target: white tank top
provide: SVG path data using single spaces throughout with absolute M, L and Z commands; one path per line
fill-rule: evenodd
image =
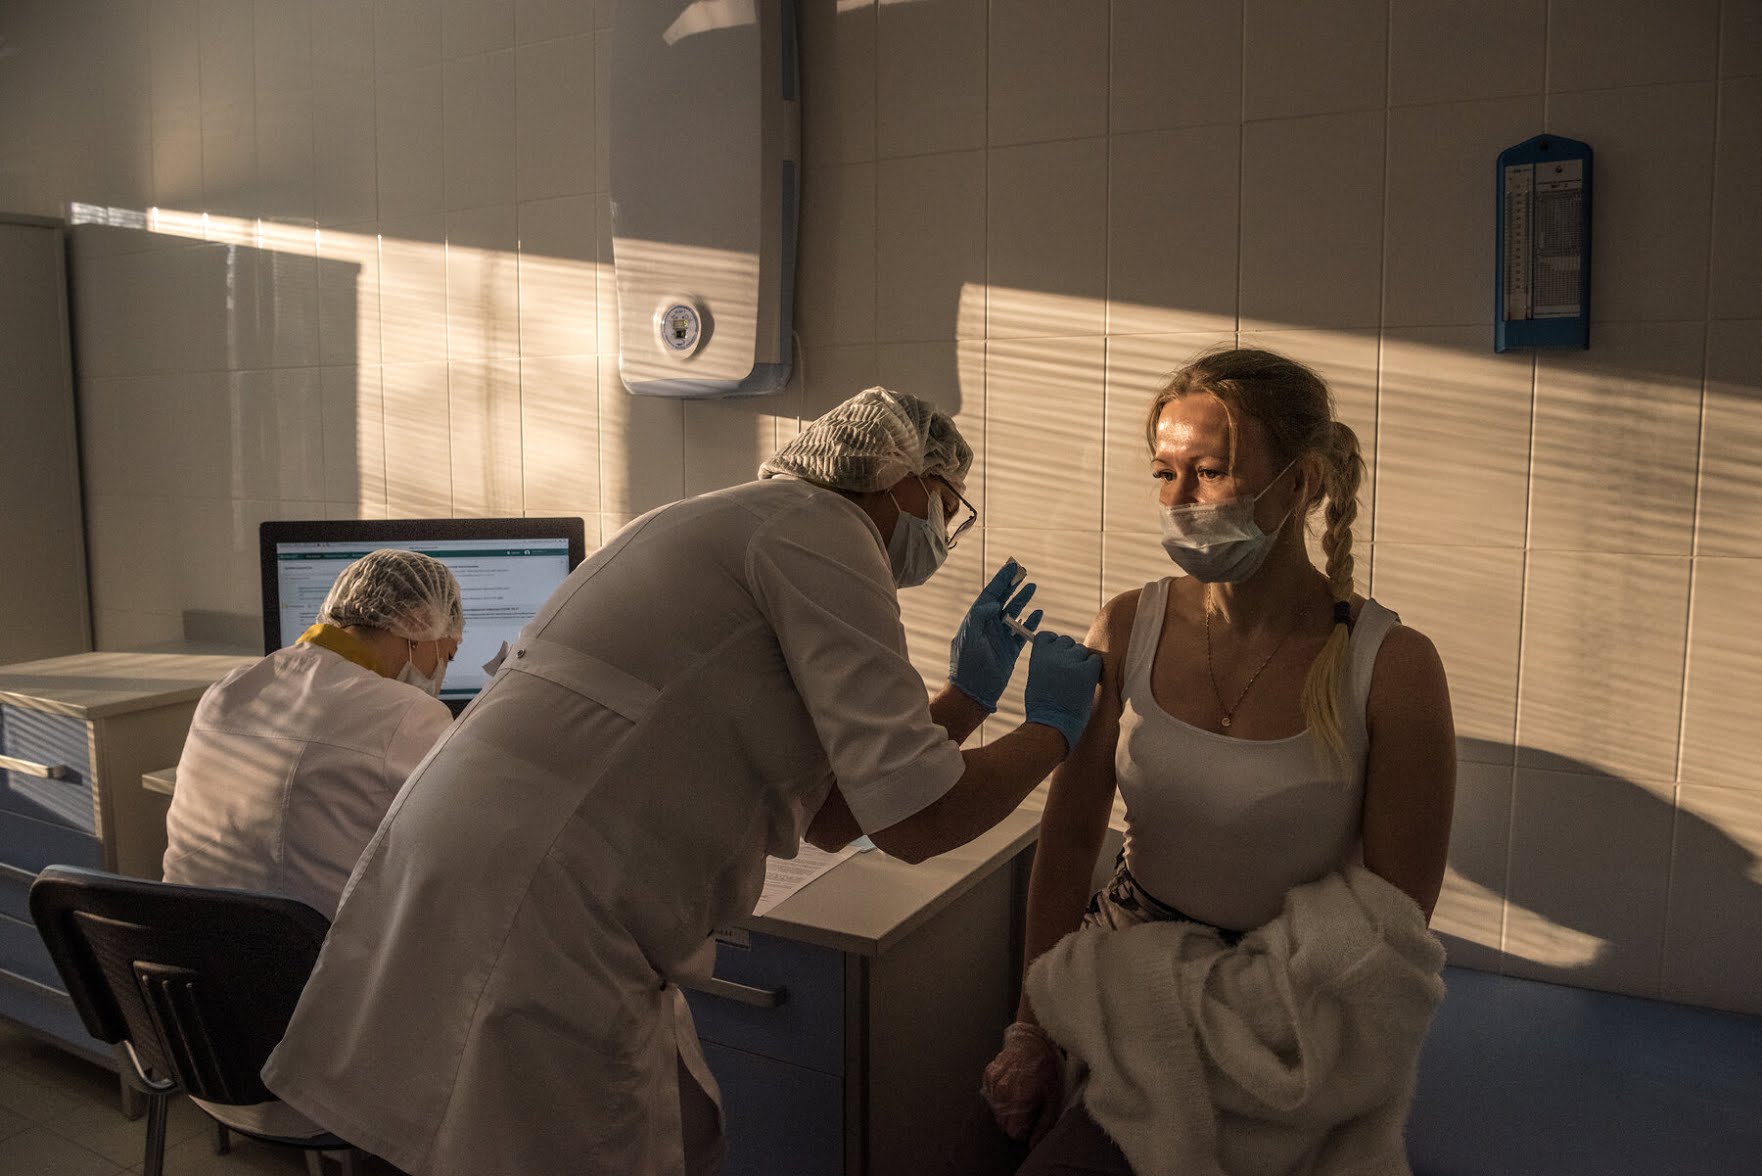
M 1358 852 L 1367 740 L 1365 712 L 1376 654 L 1398 615 L 1368 599 L 1352 628 L 1347 686 L 1341 718 L 1350 776 L 1316 747 L 1308 731 L 1279 740 L 1242 740 L 1196 727 L 1165 712 L 1153 697 L 1150 672 L 1162 628 L 1171 576 L 1144 586 L 1128 644 L 1122 682 L 1122 713 L 1116 755 L 1117 783 L 1126 806 L 1125 864 L 1140 888 L 1156 900 L 1195 919 L 1233 930 L 1250 930 L 1279 915 L 1287 890 L 1337 869 Z

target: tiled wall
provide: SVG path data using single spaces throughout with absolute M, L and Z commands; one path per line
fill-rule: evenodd
M 1762 7 L 1753 0 L 1361 0 L 1228 3 L 1223 0 L 801 0 L 804 160 L 798 380 L 774 399 L 688 404 L 628 398 L 616 379 L 606 198 L 609 0 L 14 0 L 0 9 L 0 205 L 53 215 L 73 202 L 147 214 L 144 228 L 82 228 L 75 274 L 97 634 L 110 647 L 176 637 L 184 610 L 256 611 L 255 522 L 272 516 L 577 512 L 595 540 L 657 502 L 741 480 L 798 422 L 874 381 L 929 395 L 952 407 L 982 454 L 972 485 L 985 525 L 932 584 L 905 597 L 910 631 L 927 674 L 986 567 L 1013 553 L 1036 573 L 1052 626 L 1081 632 L 1104 597 L 1169 570 L 1156 544 L 1139 432 L 1154 378 L 1217 339 L 1273 346 L 1329 375 L 1374 467 L 1357 540 L 1361 583 L 1437 640 L 1450 673 L 1463 759 L 1452 876 L 1437 921 L 1461 963 L 1762 1012 L 1762 343 Z M 1595 318 L 1590 352 L 1491 353 L 1493 156 L 1543 129 L 1588 140 L 1597 151 Z

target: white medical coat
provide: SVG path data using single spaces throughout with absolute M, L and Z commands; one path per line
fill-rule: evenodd
M 386 678 L 327 649 L 300 642 L 232 672 L 207 690 L 197 706 L 177 769 L 177 784 L 167 817 L 164 879 L 185 884 L 270 891 L 293 897 L 332 918 L 349 875 L 405 779 L 453 721 L 447 706 L 412 685 Z
M 712 929 L 750 912 L 762 886 L 765 853 L 790 855 L 834 780 L 865 831 L 885 828 L 939 799 L 964 771 L 958 748 L 930 718 L 923 681 L 908 661 L 894 589 L 875 525 L 843 496 L 790 479 L 771 479 L 677 503 L 635 520 L 573 574 L 518 639 L 497 675 L 403 789 L 358 867 L 312 979 L 264 1077 L 275 1092 L 330 1130 L 418 1175 L 669 1176 L 700 1168 L 719 1140 L 681 1141 L 679 1065 L 715 1096 L 676 978 L 704 967 Z

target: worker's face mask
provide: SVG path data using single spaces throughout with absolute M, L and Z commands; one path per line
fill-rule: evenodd
M 1248 579 L 1262 566 L 1289 514 L 1289 509 L 1269 533 L 1261 529 L 1255 519 L 1255 504 L 1292 468 L 1292 461 L 1259 493 L 1218 503 L 1192 503 L 1161 507 L 1162 546 L 1179 568 L 1203 583 L 1235 583 Z
M 409 659 L 397 675 L 397 680 L 413 685 L 434 697 L 438 698 L 446 670 L 446 659 L 440 655 L 439 645 L 436 641 L 437 649 L 436 668 L 433 677 L 424 674 L 416 668 L 414 661 L 414 652 L 417 643 L 409 642 Z
M 929 518 L 921 518 L 903 510 L 894 498 L 894 503 L 899 512 L 888 547 L 889 560 L 895 583 L 900 589 L 923 585 L 942 565 L 949 555 L 941 495 L 926 486 L 925 491 L 928 501 Z

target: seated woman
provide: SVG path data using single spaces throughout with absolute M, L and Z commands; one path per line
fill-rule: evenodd
M 1215 963 L 1246 934 L 1280 919 L 1293 890 L 1361 866 L 1377 877 L 1352 888 L 1390 911 L 1410 898 L 1408 936 L 1420 955 L 1418 1035 L 1438 994 L 1436 945 L 1425 931 L 1445 870 L 1454 787 L 1454 736 L 1444 672 L 1431 642 L 1382 605 L 1353 592 L 1352 528 L 1363 464 L 1353 430 L 1335 418 L 1324 381 L 1301 365 L 1263 350 L 1207 353 L 1173 375 L 1155 397 L 1146 425 L 1166 551 L 1186 576 L 1160 579 L 1107 602 L 1085 642 L 1104 654 L 1104 671 L 1091 721 L 1073 753 L 1053 775 L 1030 886 L 1025 958 L 1066 966 L 1078 927 L 1113 931 L 1145 924 L 1199 926 L 1215 939 L 1181 950 Z M 1020 1143 L 991 1168 L 1007 1172 L 1039 1141 L 1020 1172 L 1131 1172 L 1121 1141 L 1138 1129 L 1064 1097 L 1062 1054 L 1038 1023 L 1029 988 L 1062 1004 L 1071 986 L 1067 969 L 1062 990 L 1030 983 L 983 1086 L 998 1127 Z M 1118 787 L 1126 805 L 1126 840 L 1111 883 L 1091 897 L 1089 885 Z M 1273 957 L 1286 938 L 1247 945 L 1199 999 Z M 1326 502 L 1322 571 L 1307 555 L 1306 522 Z M 1415 1057 L 1387 1061 L 1384 1087 L 1399 1092 Z M 1213 1106 L 1196 1107 L 1200 1133 L 1215 1132 Z M 1143 995 L 1117 992 L 1072 999 L 1129 1002 Z
M 314 624 L 293 644 L 235 671 L 208 689 L 198 704 L 178 766 L 175 792 L 168 814 L 164 878 L 174 883 L 267 891 L 295 898 L 332 919 L 352 870 L 405 780 L 449 727 L 452 713 L 437 697 L 447 664 L 456 653 L 464 626 L 459 585 L 443 563 L 416 552 L 383 548 L 345 567 L 331 589 Z M 242 1129 L 287 1136 L 318 1134 L 318 1128 L 279 1103 L 252 1108 L 211 1108 L 211 1113 Z

